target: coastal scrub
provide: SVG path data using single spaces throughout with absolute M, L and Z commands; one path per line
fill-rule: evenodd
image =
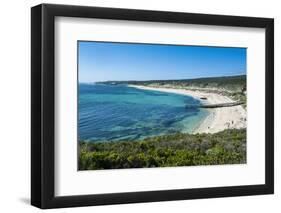
M 214 134 L 188 134 L 180 133 L 169 135 L 152 137 L 137 141 L 108 142 L 100 143 L 79 142 L 79 170 L 113 169 L 128 168 L 166 167 L 183 166 L 208 165 L 235 164 L 242 164 L 246 163 L 246 129 L 233 129 L 231 130 L 227 130 Z

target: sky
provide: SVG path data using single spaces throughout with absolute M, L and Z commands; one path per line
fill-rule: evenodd
M 78 41 L 78 62 L 79 82 L 91 82 L 129 80 L 160 80 L 183 79 L 189 79 L 205 77 L 230 76 L 246 74 L 246 48 L 196 46 L 176 45 L 150 44 L 118 43 L 108 42 Z

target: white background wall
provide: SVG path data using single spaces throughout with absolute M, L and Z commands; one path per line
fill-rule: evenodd
M 1 1 L 0 21 L 1 25 L 0 42 L 0 93 L 1 97 L 0 112 L 0 167 L 1 171 L 0 178 L 0 212 L 39 212 L 40 210 L 29 205 L 30 189 L 30 7 L 43 2 L 35 0 L 23 1 L 22 0 Z M 281 207 L 281 170 L 280 166 L 281 158 L 280 144 L 281 134 L 280 128 L 281 98 L 280 94 L 281 88 L 281 79 L 279 58 L 281 51 L 280 41 L 281 33 L 281 5 L 278 0 L 251 1 L 243 0 L 234 0 L 230 1 L 222 0 L 198 0 L 194 1 L 182 0 L 121 0 L 117 1 L 111 0 L 104 1 L 84 0 L 56 0 L 51 1 L 45 0 L 44 3 L 70 4 L 96 6 L 119 7 L 139 9 L 164 10 L 201 13 L 234 15 L 268 17 L 275 18 L 275 116 L 275 180 L 275 195 L 255 196 L 230 198 L 208 199 L 138 204 L 117 205 L 105 206 L 50 210 L 52 212 L 113 212 L 183 212 L 236 212 L 277 212 Z

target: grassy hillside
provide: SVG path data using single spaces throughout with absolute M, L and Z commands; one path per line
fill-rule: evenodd
M 198 165 L 238 164 L 246 163 L 246 129 L 234 130 L 227 130 L 214 134 L 199 134 L 193 135 L 180 133 L 169 135 L 153 137 L 138 141 L 111 142 L 101 143 L 88 143 L 81 141 L 79 144 L 79 170 L 107 169 L 130 168 L 161 167 L 187 166 Z

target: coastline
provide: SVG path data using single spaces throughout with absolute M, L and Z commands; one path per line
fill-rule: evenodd
M 246 110 L 240 105 L 236 106 L 215 108 L 211 109 L 206 109 L 209 111 L 209 115 L 204 119 L 192 133 L 194 134 L 199 133 L 214 133 L 228 129 L 237 129 L 246 128 Z M 203 102 L 204 103 L 212 104 L 229 103 L 233 102 L 233 100 L 226 96 L 220 94 L 214 93 L 207 91 L 191 90 L 185 89 L 177 89 L 169 88 L 153 87 L 133 85 L 128 85 L 129 87 L 133 87 L 139 89 L 156 91 L 172 93 L 190 96 Z M 207 99 L 202 101 L 202 98 Z

